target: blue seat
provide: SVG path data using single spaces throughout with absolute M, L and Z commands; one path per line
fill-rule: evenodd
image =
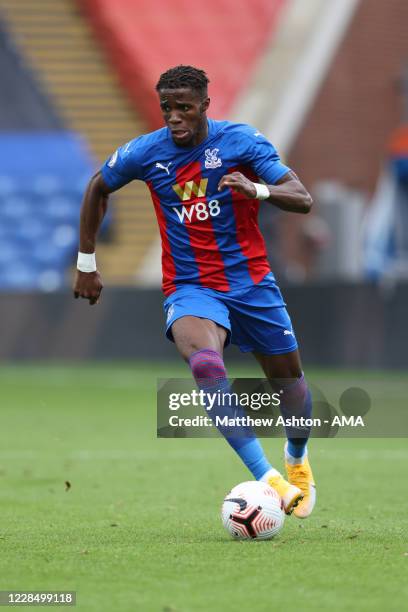
M 4 198 L 2 204 L 2 215 L 11 219 L 18 218 L 20 219 L 32 215 L 32 202 L 29 196 L 13 195 Z
M 0 267 L 7 266 L 11 263 L 19 260 L 23 256 L 26 251 L 26 245 L 21 244 L 21 241 L 15 240 L 7 239 L 0 241 Z
M 16 179 L 9 175 L 0 174 L 0 192 L 3 196 L 7 196 L 15 194 L 18 190 L 18 183 Z
M 11 239 L 15 236 L 17 232 L 16 232 L 18 224 L 18 220 L 13 219 L 3 215 L 0 207 L 0 240 L 5 240 L 3 239 L 11 238 Z M 0 205 L 1 208 L 1 202 Z
M 0 282 L 3 289 L 14 290 L 26 290 L 35 289 L 38 284 L 38 270 L 30 264 L 18 263 L 18 262 L 10 265 L 5 269 L 0 271 Z
M 69 224 L 61 224 L 56 226 L 53 232 L 52 239 L 53 245 L 59 248 L 68 250 L 77 245 L 78 239 L 78 232 L 77 228 L 73 225 Z
M 51 224 L 46 220 L 39 218 L 26 218 L 20 222 L 17 229 L 19 237 L 30 242 L 43 241 L 49 240 L 49 235 L 53 228 L 52 224 Z
M 2 162 L 0 166 L 0 289 L 15 290 L 25 289 L 47 291 L 55 290 L 66 282 L 66 270 L 72 265 L 77 248 L 80 207 L 86 184 L 95 169 L 95 165 L 86 148 L 84 141 L 75 133 L 58 131 L 49 133 L 33 132 L 0 132 L 0 154 Z M 104 228 L 109 223 L 109 219 L 104 222 Z
M 49 243 L 40 242 L 35 244 L 33 249 L 31 253 L 32 260 L 37 264 L 42 264 L 44 268 L 53 265 L 61 266 L 66 260 L 65 254 L 65 250 L 59 247 Z
M 39 175 L 35 176 L 30 187 L 30 193 L 44 197 L 49 197 L 63 190 L 63 180 L 59 176 L 51 174 L 46 175 Z
M 36 280 L 36 285 L 38 289 L 42 291 L 49 292 L 54 291 L 60 288 L 64 283 L 64 272 L 60 269 L 50 267 L 41 271 Z
M 57 222 L 66 221 L 78 222 L 79 219 L 81 200 L 59 194 L 45 200 L 42 209 L 43 214 L 46 215 Z

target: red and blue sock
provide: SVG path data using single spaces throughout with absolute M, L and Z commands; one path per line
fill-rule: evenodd
M 218 426 L 219 430 L 253 475 L 258 481 L 267 472 L 272 469 L 266 457 L 259 441 L 256 437 L 252 429 L 243 427 L 228 427 Z M 214 393 L 218 391 L 222 393 L 230 393 L 231 389 L 227 377 L 226 369 L 221 354 L 211 349 L 202 349 L 192 354 L 189 361 L 192 372 L 199 388 L 207 393 Z M 240 411 L 244 417 L 244 411 L 239 405 L 233 406 L 223 406 L 216 403 L 208 413 L 214 421 L 216 416 L 240 416 Z
M 309 419 L 312 414 L 312 397 L 303 373 L 301 377 L 295 380 L 280 381 L 281 399 L 280 407 L 282 416 L 286 418 L 292 417 Z M 299 459 L 303 457 L 307 451 L 307 442 L 310 435 L 311 427 L 305 426 L 301 428 L 293 427 L 287 427 L 286 432 L 288 441 L 286 450 L 291 457 Z

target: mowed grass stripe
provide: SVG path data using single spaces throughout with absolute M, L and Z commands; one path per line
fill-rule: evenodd
M 1 369 L 2 426 L 0 432 L 0 589 L 72 589 L 78 591 L 78 609 L 89 611 L 168 611 L 178 612 L 232 610 L 247 607 L 256 612 L 278 608 L 311 610 L 403 610 L 407 597 L 408 531 L 406 466 L 408 457 L 408 445 L 405 439 L 313 440 L 309 448 L 318 486 L 318 505 L 313 517 L 303 522 L 289 517 L 279 538 L 270 542 L 233 543 L 224 531 L 218 516 L 222 500 L 230 487 L 250 477 L 223 440 L 158 440 L 155 436 L 155 377 L 187 375 L 183 364 L 121 364 L 5 367 Z M 282 468 L 282 440 L 264 440 L 265 447 L 278 468 Z M 316 379 L 329 375 L 341 382 L 344 372 L 312 372 Z M 237 372 L 255 376 L 259 371 L 240 367 Z

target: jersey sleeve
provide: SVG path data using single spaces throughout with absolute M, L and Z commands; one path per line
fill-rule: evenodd
M 108 187 L 113 191 L 117 190 L 133 180 L 143 180 L 143 169 L 142 165 L 143 153 L 143 149 L 140 137 L 139 137 L 118 148 L 111 157 L 107 159 L 101 169 L 102 176 Z
M 245 153 L 246 161 L 253 169 L 258 176 L 268 184 L 275 184 L 281 178 L 290 171 L 289 167 L 283 164 L 275 147 L 259 132 L 254 128 L 248 128 L 252 131 L 247 130 Z

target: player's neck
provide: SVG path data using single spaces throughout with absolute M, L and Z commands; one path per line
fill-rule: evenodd
M 205 141 L 208 136 L 208 121 L 206 116 L 203 121 L 202 125 L 199 130 L 195 135 L 192 142 L 192 146 L 196 146 L 200 144 L 204 141 Z

